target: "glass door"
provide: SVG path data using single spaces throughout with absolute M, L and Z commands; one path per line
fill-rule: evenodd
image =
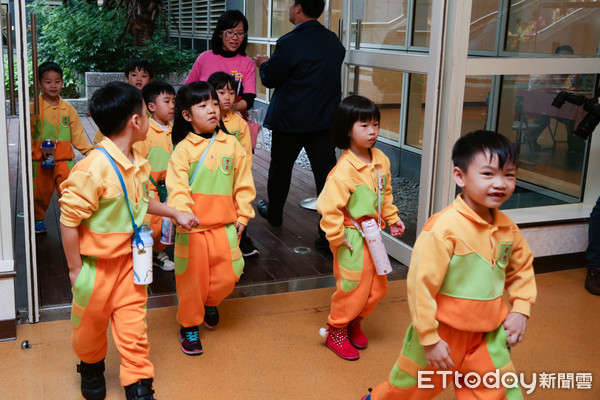
M 376 147 L 385 152 L 391 162 L 394 201 L 407 228 L 403 237 L 397 240 L 386 234 L 387 248 L 392 256 L 407 265 L 417 235 L 431 213 L 431 201 L 437 110 L 442 34 L 445 5 L 444 0 L 354 0 L 344 4 L 345 24 L 345 43 L 347 50 L 344 89 L 344 95 L 358 94 L 368 97 L 379 106 L 381 113 L 380 135 Z

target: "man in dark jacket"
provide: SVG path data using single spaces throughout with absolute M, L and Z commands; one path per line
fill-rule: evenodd
M 327 175 L 336 162 L 335 150 L 331 141 L 329 129 L 341 95 L 341 67 L 346 51 L 335 34 L 324 27 L 317 21 L 324 8 L 324 0 L 294 0 L 289 11 L 289 19 L 295 26 L 293 30 L 280 38 L 270 59 L 266 56 L 256 55 L 255 61 L 260 70 L 260 77 L 263 85 L 275 89 L 263 124 L 272 131 L 271 159 L 267 186 L 269 203 L 262 200 L 258 201 L 258 212 L 273 226 L 281 226 L 283 209 L 289 190 L 293 166 L 302 148 L 306 150 L 314 176 L 318 195 L 323 188 Z M 319 228 L 319 235 L 314 243 L 319 247 L 327 248 L 328 244 L 323 233 Z

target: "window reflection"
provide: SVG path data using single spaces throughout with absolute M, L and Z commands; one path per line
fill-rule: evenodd
M 596 1 L 587 1 L 567 0 L 559 2 L 552 0 L 511 0 L 508 17 L 508 29 L 506 37 L 505 50 L 514 53 L 536 53 L 553 54 L 556 47 L 561 44 L 567 43 L 574 47 L 576 55 L 585 56 L 597 56 L 600 39 L 600 8 Z
M 268 10 L 269 0 L 247 0 L 246 14 L 249 24 L 249 37 L 267 37 L 268 33 Z
M 498 14 L 498 0 L 474 0 L 471 13 L 471 18 L 469 44 L 469 50 L 494 51 L 496 42 Z
M 486 124 L 492 80 L 492 77 L 480 76 L 468 76 L 465 80 L 464 103 L 462 119 L 461 135 L 481 129 L 489 129 Z M 510 136 L 503 131 L 501 132 L 510 138 Z
M 431 0 L 416 0 L 415 2 L 413 40 L 413 45 L 416 46 L 428 48 L 430 44 L 431 18 L 432 8 Z
M 557 94 L 564 90 L 591 97 L 594 79 L 592 75 L 540 75 L 521 76 L 505 76 L 502 81 L 501 90 L 501 100 L 498 118 L 498 131 L 505 134 L 510 132 L 518 150 L 520 159 L 518 177 L 524 184 L 520 203 L 513 206 L 524 207 L 578 202 L 582 199 L 583 174 L 587 153 L 587 142 L 573 134 L 575 128 L 586 114 L 582 107 L 566 104 L 559 109 L 551 105 Z
M 352 66 L 350 69 L 348 86 L 349 90 L 349 94 L 359 94 L 372 100 L 380 109 L 381 114 L 380 129 L 380 136 L 397 142 L 399 141 L 400 123 L 400 116 L 402 97 L 402 91 L 403 73 L 398 71 L 393 71 L 364 67 L 358 67 Z
M 246 51 L 247 55 L 252 58 L 258 54 L 267 54 L 267 45 L 258 43 L 248 43 Z M 257 78 L 256 83 L 257 98 L 264 100 L 268 99 L 267 98 L 267 87 L 263 86 L 261 81 L 260 76 L 259 68 L 257 66 L 256 70 L 256 74 Z
M 422 74 L 410 74 L 410 83 L 408 103 L 408 112 L 405 144 L 411 146 L 422 149 L 424 126 L 424 118 L 426 97 L 427 85 L 427 76 Z

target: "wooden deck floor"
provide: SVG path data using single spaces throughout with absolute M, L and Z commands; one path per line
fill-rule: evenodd
M 280 282 L 295 282 L 307 278 L 326 278 L 332 276 L 332 256 L 330 252 L 314 248 L 313 241 L 317 234 L 318 212 L 304 209 L 298 204 L 302 199 L 316 196 L 312 172 L 295 165 L 288 201 L 285 208 L 283 226 L 278 228 L 271 227 L 264 219 L 257 215 L 249 224 L 248 231 L 254 243 L 261 253 L 257 256 L 247 258 L 244 273 L 237 285 L 237 289 Z M 41 306 L 48 307 L 70 303 L 72 298 L 67 266 L 59 233 L 59 208 L 55 196 L 44 219 L 49 232 L 36 235 L 37 264 Z M 175 281 L 173 272 L 165 272 L 155 267 L 154 272 L 154 281 L 149 287 L 149 305 L 169 305 L 151 300 L 175 294 Z M 257 150 L 254 156 L 253 172 L 257 194 L 255 202 L 267 196 L 266 186 L 270 156 L 267 150 Z M 16 228 L 19 222 L 16 215 L 23 212 L 22 197 L 18 152 L 18 146 L 11 146 L 11 186 Z M 91 144 L 97 127 L 89 117 L 81 116 L 82 124 Z M 21 234 L 15 234 L 15 248 L 19 249 L 24 261 L 22 218 L 21 219 Z M 9 135 L 14 141 L 18 131 L 18 119 L 9 119 Z M 392 259 L 396 278 L 405 277 L 406 267 Z M 299 248 L 307 248 L 311 250 L 306 254 L 298 253 Z M 329 286 L 334 281 L 329 280 Z

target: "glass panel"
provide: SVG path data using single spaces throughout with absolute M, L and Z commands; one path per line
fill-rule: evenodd
M 488 129 L 486 125 L 490 91 L 492 81 L 491 77 L 481 76 L 473 77 L 467 75 L 465 82 L 464 103 L 462 120 L 461 135 L 481 129 Z M 508 136 L 507 132 L 501 130 L 502 133 Z
M 330 0 L 330 16 L 331 26 L 330 28 L 334 33 L 339 34 L 339 20 L 344 18 L 343 13 L 343 0 Z
M 262 37 L 266 38 L 268 35 L 268 8 L 269 0 L 247 0 L 246 14 L 249 24 L 249 31 L 248 33 L 249 37 Z
M 357 19 L 361 19 L 361 35 L 360 48 L 398 50 L 406 47 L 406 35 L 408 16 L 408 0 L 352 0 L 351 37 L 352 47 L 356 42 L 356 23 Z
M 267 54 L 267 45 L 258 43 L 248 43 L 246 51 L 248 56 L 252 58 L 258 54 Z M 256 84 L 257 98 L 264 100 L 268 99 L 267 98 L 267 90 L 265 86 L 263 86 L 259 75 L 259 69 L 257 66 L 256 71 Z
M 413 46 L 424 47 L 428 48 L 429 46 L 431 26 L 431 19 L 432 7 L 431 0 L 416 0 L 415 3 L 414 19 L 413 38 Z
M 513 52 L 515 56 L 519 56 L 523 53 L 527 53 L 554 54 L 556 49 L 562 45 L 571 45 L 575 55 L 584 56 L 597 56 L 600 39 L 600 8 L 597 1 L 564 0 L 560 2 L 554 0 L 511 0 L 508 17 L 508 29 L 505 47 L 506 51 Z
M 271 38 L 278 38 L 290 31 L 295 27 L 289 20 L 289 9 L 293 2 L 292 0 L 273 0 L 273 12 L 272 27 L 272 31 Z
M 566 89 L 575 96 L 592 97 L 595 75 L 531 75 L 505 76 L 501 86 L 501 99 L 498 117 L 498 131 L 512 138 L 516 144 L 520 159 L 518 176 L 519 184 L 515 195 L 504 208 L 526 207 L 579 202 L 582 196 L 582 183 L 587 154 L 587 142 L 575 134 L 578 125 L 586 115 L 584 108 L 566 102 L 559 108 L 552 106 L 557 94 Z
M 497 33 L 498 13 L 498 8 L 499 4 L 498 0 L 474 0 L 472 6 L 470 30 L 469 45 L 469 50 L 475 50 L 494 51 Z
M 402 96 L 402 91 L 403 73 L 398 71 L 394 71 L 364 67 L 350 66 L 348 88 L 349 94 L 359 94 L 368 98 L 378 105 L 381 114 L 380 129 L 379 135 L 397 142 L 399 141 L 400 121 L 400 112 Z M 359 78 L 355 81 L 355 75 Z
M 273 0 L 273 8 L 272 31 L 271 38 L 278 38 L 291 31 L 295 26 L 289 21 L 289 12 L 290 6 L 295 2 L 292 0 Z M 322 24 L 324 23 L 324 13 L 319 17 L 318 21 Z
M 423 139 L 425 106 L 427 86 L 427 75 L 421 74 L 410 74 L 410 83 L 408 103 L 408 113 L 406 134 L 405 143 L 407 145 L 422 149 Z

